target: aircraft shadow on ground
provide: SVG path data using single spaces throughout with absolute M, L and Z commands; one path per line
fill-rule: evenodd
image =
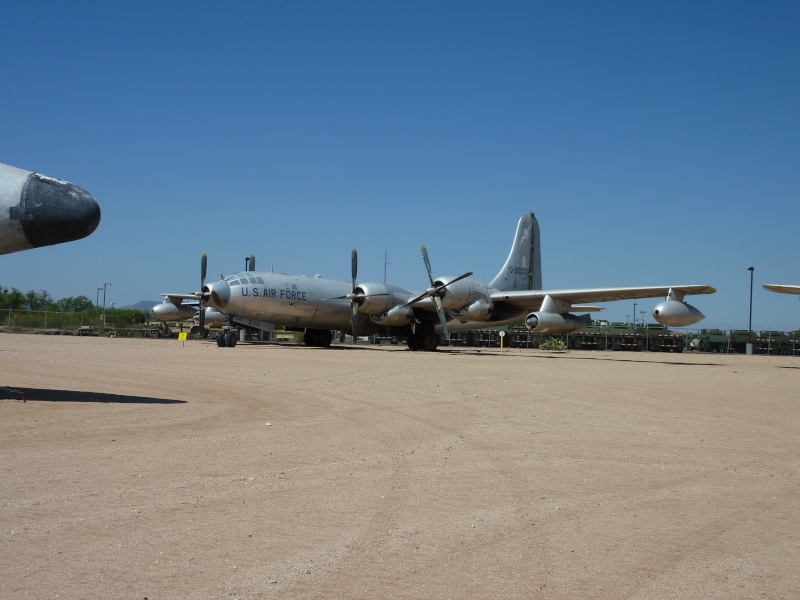
M 26 402 L 73 402 L 96 403 L 143 404 L 183 404 L 187 401 L 181 400 L 104 393 L 68 390 L 55 390 L 31 388 L 11 388 L 1 387 L 0 392 L 0 400 L 23 400 L 22 391 Z

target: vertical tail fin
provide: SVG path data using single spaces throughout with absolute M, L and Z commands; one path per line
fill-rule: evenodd
M 520 218 L 510 253 L 503 267 L 494 279 L 490 282 L 489 286 L 501 291 L 528 290 L 542 290 L 541 258 L 539 226 L 534 214 L 529 212 L 525 214 Z

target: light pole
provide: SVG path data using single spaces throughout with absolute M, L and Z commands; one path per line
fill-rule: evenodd
M 754 267 L 750 266 L 747 271 L 750 271 L 750 294 L 749 313 L 749 317 L 748 332 L 752 332 L 752 307 L 753 285 L 753 279 Z
M 636 326 L 636 308 L 637 304 L 635 301 L 633 304 L 633 321 L 634 329 Z
M 111 283 L 104 283 L 103 290 L 104 301 L 103 306 L 103 315 L 102 322 L 101 333 L 105 333 L 104 332 L 106 321 L 106 316 L 105 312 L 106 302 L 106 287 L 111 285 Z

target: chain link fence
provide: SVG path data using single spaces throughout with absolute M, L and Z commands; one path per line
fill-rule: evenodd
M 130 311 L 113 311 L 91 313 L 81 312 L 37 311 L 10 309 L 0 310 L 0 332 L 37 333 L 57 335 L 99 335 L 129 337 L 157 337 L 159 326 L 158 322 L 148 321 L 144 312 L 132 316 Z

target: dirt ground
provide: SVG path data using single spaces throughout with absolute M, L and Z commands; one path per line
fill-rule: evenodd
M 625 598 L 629 599 L 800 598 L 800 357 L 519 350 L 460 349 L 421 353 L 394 346 L 344 346 L 325 349 L 271 345 L 239 345 L 231 350 L 201 341 L 111 339 L 0 334 L 0 385 L 27 390 L 26 404 L 14 393 L 0 392 L 0 561 L 1 598 L 193 598 Z

